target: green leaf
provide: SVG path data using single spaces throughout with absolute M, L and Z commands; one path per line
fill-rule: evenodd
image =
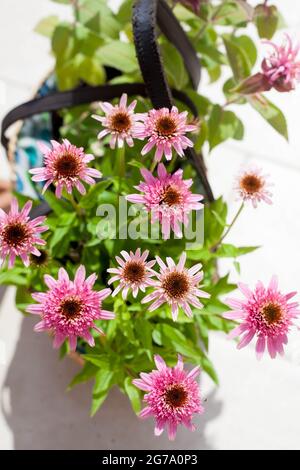
M 53 250 L 55 246 L 63 240 L 69 232 L 70 228 L 67 226 L 63 227 L 58 227 L 55 231 L 53 237 L 51 238 L 50 245 L 50 249 Z
M 82 368 L 78 374 L 76 374 L 68 386 L 67 390 L 71 390 L 75 385 L 89 381 L 91 378 L 95 376 L 98 369 L 93 364 L 89 363 L 85 363 L 85 364 Z
M 243 47 L 239 44 L 237 40 L 228 35 L 223 35 L 223 39 L 227 54 L 228 59 L 235 79 L 238 82 L 245 78 L 249 76 L 251 72 L 251 63 Z
M 162 336 L 162 340 L 163 344 L 170 344 L 174 349 L 177 352 L 192 359 L 196 362 L 199 363 L 203 354 L 201 350 L 194 345 L 191 341 L 187 339 L 183 333 L 177 329 L 167 324 L 161 324 L 156 326 L 156 330 L 160 331 Z
M 109 367 L 109 360 L 107 355 L 103 354 L 84 354 L 84 360 L 91 363 L 101 369 L 108 369 Z
M 219 383 L 218 375 L 217 374 L 212 363 L 206 355 L 202 360 L 201 362 L 201 366 L 205 372 L 209 375 L 214 382 L 218 385 Z
M 79 0 L 78 16 L 78 20 L 84 25 L 96 33 L 104 37 L 116 39 L 119 37 L 119 33 L 121 29 L 121 25 L 119 23 L 116 19 L 112 11 L 107 4 L 106 0 Z
M 204 238 L 206 246 L 211 246 L 215 243 L 218 242 L 223 233 L 227 216 L 227 206 L 221 197 L 211 203 L 210 206 L 205 205 L 204 212 L 204 222 L 205 220 L 204 229 Z M 216 212 L 219 215 L 216 218 Z
M 69 226 L 73 225 L 76 220 L 77 215 L 76 212 L 70 213 L 72 212 L 66 212 L 64 213 L 63 213 L 59 216 L 57 221 L 57 225 L 62 227 L 66 226 L 70 227 Z
M 255 65 L 257 58 L 257 50 L 255 44 L 249 36 L 243 35 L 240 36 L 233 36 L 232 35 L 231 40 L 235 43 L 242 49 L 243 49 L 249 61 L 249 64 L 251 68 Z
M 196 318 L 199 325 L 199 329 L 200 337 L 206 349 L 207 350 L 208 350 L 209 344 L 209 331 L 205 322 L 202 315 L 198 315 Z
M 59 18 L 55 15 L 52 15 L 45 18 L 38 22 L 38 23 L 34 29 L 34 31 L 43 36 L 48 37 L 52 37 L 53 34 L 55 29 L 59 22 Z
M 12 269 L 14 270 L 9 270 L 5 272 L 1 272 L 0 275 L 0 285 L 12 285 L 25 286 L 27 283 L 27 279 L 25 275 L 24 274 L 24 270 L 20 269 Z
M 126 393 L 128 396 L 131 403 L 133 409 L 136 414 L 140 413 L 141 407 L 141 401 L 140 394 L 138 390 L 132 383 L 132 378 L 127 376 L 124 382 L 124 385 Z
M 235 104 L 244 104 L 247 102 L 245 98 L 238 93 L 237 94 L 234 90 L 236 87 L 236 82 L 234 78 L 230 78 L 224 83 L 223 88 L 223 92 L 228 101 L 232 101 L 231 100 L 235 102 Z
M 152 326 L 146 319 L 140 318 L 136 318 L 134 326 L 135 328 L 136 336 L 139 340 L 142 346 L 146 350 L 151 354 L 152 348 Z
M 139 169 L 145 168 L 145 164 L 144 164 L 141 162 L 134 159 L 132 159 L 132 160 L 128 162 L 128 165 L 135 167 Z
M 108 44 L 98 49 L 95 58 L 100 60 L 103 65 L 110 66 L 118 69 L 126 73 L 130 73 L 134 72 L 138 70 L 138 66 L 135 53 L 135 49 L 133 44 L 123 42 L 115 40 L 108 43 Z
M 55 194 L 48 190 L 43 196 L 46 201 L 52 210 L 54 211 L 56 215 L 61 216 L 62 213 L 67 212 L 73 212 L 74 209 L 72 207 L 68 202 L 63 199 L 60 199 L 56 198 Z
M 215 147 L 229 138 L 233 138 L 239 140 L 243 138 L 244 130 L 242 122 L 239 119 L 232 111 L 225 111 L 222 107 L 218 105 L 214 105 L 208 122 L 208 139 L 211 151 Z
M 252 107 L 270 124 L 273 128 L 287 140 L 288 140 L 288 132 L 287 123 L 284 115 L 281 110 L 264 96 L 261 94 L 255 94 L 257 95 L 248 96 L 247 98 Z
M 71 59 L 74 54 L 75 48 L 75 39 L 74 30 L 71 24 L 67 23 L 60 23 L 55 29 L 53 34 L 52 41 L 52 50 L 56 58 L 56 62 L 57 66 L 65 66 L 67 62 Z
M 75 65 L 76 63 L 77 73 L 78 77 L 83 80 L 88 84 L 95 86 L 100 85 L 104 83 L 106 78 L 105 70 L 98 60 L 91 57 L 84 56 L 83 54 L 77 54 L 74 60 Z
M 217 249 L 216 256 L 219 257 L 230 257 L 235 258 L 252 252 L 259 248 L 259 246 L 255 246 L 251 247 L 252 246 L 238 247 L 233 246 L 235 245 L 227 244 L 222 244 L 218 250 Z
M 186 89 L 188 90 L 185 90 L 186 94 L 191 98 L 194 104 L 197 108 L 199 116 L 203 116 L 207 115 L 210 110 L 211 110 L 212 104 L 210 100 L 206 97 L 197 93 L 195 90 L 190 89 Z
M 214 284 L 208 288 L 205 289 L 210 293 L 212 297 L 215 297 L 229 293 L 236 289 L 236 284 L 229 283 L 228 281 L 229 275 L 227 274 L 226 276 L 222 277 Z
M 183 88 L 187 85 L 188 81 L 188 77 L 183 60 L 181 56 L 175 47 L 169 43 L 164 43 L 161 47 L 161 51 L 164 65 L 168 80 L 171 87 L 175 87 L 179 89 Z
M 82 208 L 86 209 L 90 209 L 98 203 L 98 198 L 101 194 L 107 188 L 111 185 L 112 181 L 111 179 L 107 179 L 100 182 L 92 186 L 91 187 L 86 195 L 82 197 L 79 204 Z
M 278 28 L 279 22 L 279 16 L 277 8 L 273 5 L 270 6 L 266 5 L 257 5 L 255 9 L 255 14 L 254 18 L 255 22 L 258 32 L 260 38 L 265 38 L 270 40 L 273 36 Z
M 241 25 L 246 23 L 249 19 L 249 14 L 247 10 L 240 4 L 241 2 L 233 0 L 234 1 L 227 1 L 223 2 L 223 5 L 219 6 L 220 5 L 215 6 L 212 13 L 212 17 L 215 23 L 221 25 Z
M 219 51 L 216 47 L 204 44 L 203 45 L 202 43 L 197 45 L 197 51 L 200 53 L 201 57 L 203 56 L 216 64 L 221 65 L 228 64 L 228 62 L 226 56 Z
M 114 372 L 105 369 L 97 372 L 95 378 L 95 383 L 93 388 L 93 392 L 91 410 L 91 416 L 93 417 L 99 409 L 105 400 L 108 394 L 109 389 L 114 375 Z
M 28 305 L 33 303 L 33 301 L 32 297 L 28 288 L 24 288 L 23 286 L 19 286 L 16 292 L 16 296 L 15 300 L 17 309 L 21 311 L 25 311 L 28 306 Z

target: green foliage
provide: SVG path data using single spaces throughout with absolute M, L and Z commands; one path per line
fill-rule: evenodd
M 278 28 L 279 22 L 279 13 L 277 9 L 274 5 L 270 6 L 264 5 L 257 5 L 255 9 L 255 24 L 256 24 L 259 36 L 261 38 L 271 39 L 275 33 Z
M 208 139 L 209 145 L 211 150 L 218 145 L 223 142 L 230 138 L 234 139 L 239 140 L 243 139 L 244 132 L 244 128 L 242 123 L 238 117 L 231 111 L 224 110 L 220 105 L 214 105 L 208 122 Z
M 251 105 L 273 128 L 287 140 L 288 140 L 288 134 L 287 123 L 284 115 L 280 109 L 264 96 L 261 94 L 257 94 L 252 96 L 246 97 Z

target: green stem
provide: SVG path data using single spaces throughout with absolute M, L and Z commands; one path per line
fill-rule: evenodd
M 242 203 L 239 209 L 234 217 L 232 221 L 227 228 L 224 233 L 221 237 L 218 242 L 213 245 L 210 250 L 211 252 L 215 252 L 219 246 L 223 241 L 231 230 L 238 218 L 242 211 L 244 207 L 244 203 Z
M 156 161 L 158 160 L 153 160 L 152 164 L 150 168 L 150 172 L 153 173 L 156 167 L 158 162 Z
M 221 3 L 216 9 L 214 14 L 209 18 L 208 18 L 206 23 L 202 26 L 197 34 L 194 39 L 197 41 L 197 40 L 201 38 L 204 33 L 209 25 L 214 23 L 214 22 L 216 19 L 218 14 L 222 8 L 223 6 L 223 2 L 221 2 Z
M 70 194 L 66 192 L 65 192 L 64 196 L 71 204 L 74 209 L 80 218 L 83 214 L 82 210 L 79 206 L 79 205 L 76 201 L 73 195 L 74 194 Z
M 123 178 L 125 175 L 126 164 L 125 163 L 125 143 L 123 146 L 117 149 L 116 156 L 116 168 L 115 166 L 116 174 L 121 178 Z

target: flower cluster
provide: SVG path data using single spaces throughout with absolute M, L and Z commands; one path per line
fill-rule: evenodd
M 104 335 L 103 320 L 113 320 L 116 314 L 102 307 L 105 301 L 112 302 L 112 298 L 120 294 L 122 308 L 135 298 L 142 314 L 155 317 L 161 315 L 165 326 L 171 328 L 172 320 L 178 324 L 186 323 L 203 308 L 202 299 L 209 299 L 211 295 L 200 287 L 204 277 L 201 262 L 190 263 L 185 252 L 174 259 L 168 255 L 164 261 L 155 250 L 144 250 L 140 247 L 127 251 L 118 247 L 113 253 L 116 263 L 107 263 L 101 272 L 86 273 L 89 268 L 70 256 L 64 265 L 75 276 L 70 278 L 64 266 L 56 270 L 55 277 L 44 274 L 45 291 L 32 293 L 35 303 L 27 306 L 27 312 L 41 317 L 34 328 L 36 332 L 47 331 L 53 338 L 53 346 L 58 349 L 66 341 L 72 352 L 85 341 L 90 347 L 95 347 L 97 335 Z M 191 192 L 193 179 L 184 179 L 184 170 L 171 164 L 172 171 L 161 162 L 163 155 L 168 163 L 175 153 L 182 158 L 186 149 L 193 146 L 193 141 L 186 135 L 197 130 L 197 126 L 189 122 L 187 112 L 181 112 L 174 106 L 170 109 L 152 109 L 147 113 L 136 113 L 137 100 L 127 104 L 127 95 L 123 93 L 118 104 L 99 103 L 104 115 L 93 114 L 93 118 L 100 122 L 103 128 L 98 134 L 98 139 L 108 142 L 111 149 L 135 146 L 135 139 L 147 141 L 140 152 L 143 156 L 153 150 L 154 156 L 151 172 L 146 166 L 141 169 L 142 180 L 135 188 L 138 192 L 125 196 L 128 201 L 142 205 L 151 217 L 151 222 L 159 222 L 165 240 L 170 238 L 171 230 L 178 237 L 182 237 L 182 225 L 188 225 L 190 214 L 203 208 L 203 195 Z M 253 292 L 242 282 L 239 287 L 246 300 L 231 298 L 226 301 L 232 310 L 223 314 L 224 318 L 240 322 L 229 334 L 230 339 L 241 335 L 238 348 L 245 347 L 256 336 L 256 352 L 259 359 L 267 348 L 271 358 L 284 352 L 290 330 L 300 313 L 297 302 L 289 302 L 296 292 L 284 294 L 279 290 L 277 280 L 274 276 L 266 288 L 260 281 Z M 167 428 L 169 439 L 174 439 L 179 424 L 193 431 L 192 417 L 203 412 L 202 400 L 196 378 L 201 370 L 198 366 L 187 373 L 183 367 L 183 359 L 179 354 L 177 364 L 170 368 L 160 355 L 153 355 L 157 369 L 149 373 L 141 372 L 140 377 L 133 380 L 135 386 L 145 392 L 144 399 L 146 406 L 140 413 L 141 418 L 152 417 L 156 420 L 155 434 L 159 435 Z M 95 157 L 64 138 L 62 143 L 51 140 L 51 146 L 40 143 L 40 149 L 44 156 L 44 167 L 31 170 L 33 182 L 44 182 L 43 194 L 52 184 L 58 199 L 65 197 L 81 217 L 86 205 L 77 206 L 80 196 L 86 193 L 87 185 L 94 185 L 103 173 L 89 165 Z M 47 244 L 39 235 L 49 228 L 44 225 L 45 217 L 29 218 L 32 204 L 29 200 L 20 211 L 14 198 L 8 213 L 0 209 L 0 266 L 8 257 L 8 267 L 12 267 L 18 255 L 26 267 L 32 262 L 35 267 L 47 267 L 48 251 L 36 248 Z M 287 44 L 280 47 L 271 44 L 275 52 L 262 63 L 264 89 L 274 88 L 280 91 L 291 91 L 299 78 L 300 64 L 296 60 L 298 51 L 287 36 Z M 260 168 L 246 168 L 238 175 L 234 188 L 242 203 L 238 213 L 215 244 L 206 250 L 213 257 L 244 206 L 244 202 L 250 202 L 256 208 L 261 201 L 271 205 L 270 181 Z M 249 77 L 248 86 L 239 92 L 257 91 L 257 82 Z M 183 1 L 187 5 L 198 11 L 199 2 Z M 181 311 L 188 317 L 178 316 Z
M 153 311 L 165 303 L 170 304 L 173 320 L 176 321 L 178 316 L 179 308 L 182 308 L 186 315 L 192 317 L 191 305 L 200 310 L 203 306 L 197 297 L 208 298 L 209 294 L 199 289 L 198 285 L 203 279 L 202 265 L 199 263 L 188 269 L 185 267 L 186 253 L 182 254 L 177 266 L 172 258 L 168 257 L 165 264 L 161 258 L 157 256 L 155 260 L 147 262 L 148 250 L 143 253 L 138 249 L 135 253 L 123 251 L 121 253 L 124 259 L 115 257 L 120 267 L 107 269 L 115 275 L 110 279 L 109 284 L 120 281 L 113 293 L 115 295 L 122 290 L 123 299 L 127 298 L 127 293 L 131 289 L 135 298 L 139 290 L 145 293 L 145 288 L 149 286 L 154 288 L 153 292 L 142 299 L 141 303 L 147 303 L 154 300 L 153 304 L 149 307 L 149 311 Z M 159 273 L 151 269 L 157 261 L 161 269 Z M 153 280 L 154 275 L 157 279 Z

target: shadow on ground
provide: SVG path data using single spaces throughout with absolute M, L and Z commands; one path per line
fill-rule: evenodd
M 158 438 L 153 437 L 153 420 L 141 421 L 133 414 L 127 399 L 117 389 L 113 389 L 103 406 L 96 416 L 91 419 L 88 414 L 92 387 L 88 384 L 84 384 L 67 393 L 66 388 L 73 375 L 78 371 L 78 366 L 69 359 L 58 361 L 56 352 L 52 350 L 48 336 L 33 333 L 34 320 L 27 318 L 23 321 L 19 340 L 4 383 L 3 390 L 9 390 L 10 404 L 2 402 L 3 413 L 14 436 L 14 449 L 21 449 L 160 449 L 211 449 L 214 445 L 205 438 L 205 429 L 208 422 L 215 419 L 221 413 L 222 403 L 216 400 L 213 392 L 208 398 L 206 405 L 206 413 L 196 421 L 199 430 L 192 434 L 184 429 L 180 430 L 175 443 L 170 443 L 165 436 Z

